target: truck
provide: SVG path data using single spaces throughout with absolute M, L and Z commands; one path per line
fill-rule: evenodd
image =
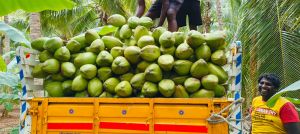
M 109 134 L 198 134 L 217 134 L 242 133 L 241 112 L 241 74 L 240 70 L 241 62 L 241 53 L 238 51 L 240 42 L 235 42 L 231 50 L 232 51 L 228 59 L 227 71 L 232 82 L 228 84 L 229 91 L 233 92 L 232 96 L 228 95 L 222 98 L 99 98 L 95 97 L 87 98 L 57 97 L 46 97 L 47 95 L 43 89 L 43 80 L 32 77 L 31 72 L 33 67 L 39 63 L 37 56 L 39 52 L 29 48 L 21 47 L 17 48 L 17 62 L 20 68 L 20 77 L 22 85 L 22 91 L 20 95 L 20 113 L 20 126 L 19 130 L 21 134 L 94 134 L 98 133 Z

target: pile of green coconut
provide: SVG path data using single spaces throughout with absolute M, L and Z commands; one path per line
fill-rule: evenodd
M 119 14 L 114 14 L 108 18 L 108 25 L 98 28 L 87 30 L 86 32 L 71 38 L 67 40 L 63 40 L 59 37 L 43 37 L 33 40 L 31 43 L 32 48 L 40 52 L 38 56 L 40 63 L 35 66 L 32 70 L 32 76 L 35 78 L 44 78 L 44 90 L 47 91 L 49 97 L 113 97 L 117 98 L 132 97 L 141 97 L 150 98 L 155 97 L 178 98 L 204 98 L 223 97 L 226 92 L 225 86 L 228 79 L 228 73 L 221 67 L 227 63 L 225 52 L 226 45 L 224 33 L 219 32 L 203 34 L 197 31 L 179 32 L 170 32 L 164 27 L 158 27 L 150 30 L 153 26 L 153 21 L 147 17 L 140 18 L 133 16 L 127 19 Z M 111 32 L 103 32 L 103 29 L 114 28 Z

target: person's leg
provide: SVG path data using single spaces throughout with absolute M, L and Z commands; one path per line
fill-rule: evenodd
M 136 16 L 139 17 L 140 17 L 144 14 L 145 10 L 145 0 L 138 0 L 138 7 L 136 12 Z
M 200 7 L 200 2 L 197 0 L 189 0 L 189 4 L 188 2 L 187 4 L 190 9 L 187 13 L 189 18 L 189 24 L 190 30 L 197 30 L 197 26 L 202 25 L 202 21 Z
M 183 0 L 171 0 L 169 6 L 169 8 L 167 12 L 168 28 L 169 31 L 173 32 L 178 30 L 177 20 L 176 19 L 177 13 L 179 10 L 183 2 Z

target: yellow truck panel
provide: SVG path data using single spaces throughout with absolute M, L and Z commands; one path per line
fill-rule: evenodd
M 34 134 L 102 134 L 181 134 L 228 134 L 228 124 L 225 122 L 217 124 L 209 124 L 206 119 L 213 113 L 219 112 L 222 109 L 231 103 L 226 98 L 220 99 L 196 98 L 34 98 L 28 101 L 30 104 L 29 114 L 31 115 L 32 123 L 31 133 Z M 229 111 L 226 111 L 222 116 L 226 117 Z

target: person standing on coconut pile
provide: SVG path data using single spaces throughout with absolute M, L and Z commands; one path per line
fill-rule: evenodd
M 283 97 L 279 98 L 274 106 L 275 107 L 268 107 L 266 104 L 269 98 L 270 98 L 276 93 L 280 86 L 280 81 L 277 75 L 273 74 L 264 74 L 259 77 L 258 82 L 258 90 L 261 96 L 259 96 L 253 99 L 251 111 L 252 125 L 252 134 L 274 133 L 279 134 L 300 134 L 300 127 L 298 114 L 296 110 L 294 105 L 289 101 Z
M 198 0 L 156 0 L 152 5 L 148 12 L 147 12 L 145 16 L 149 17 L 153 20 L 160 17 L 158 27 L 163 25 L 165 18 L 167 18 L 168 24 L 168 30 L 172 32 L 177 31 L 179 27 L 186 26 L 186 16 L 190 17 L 189 18 L 189 24 L 190 30 L 197 30 L 197 26 L 201 25 L 202 23 L 201 15 L 200 10 L 200 1 Z M 138 8 L 136 14 L 137 17 L 141 17 L 144 13 L 145 9 L 145 0 L 138 0 Z

